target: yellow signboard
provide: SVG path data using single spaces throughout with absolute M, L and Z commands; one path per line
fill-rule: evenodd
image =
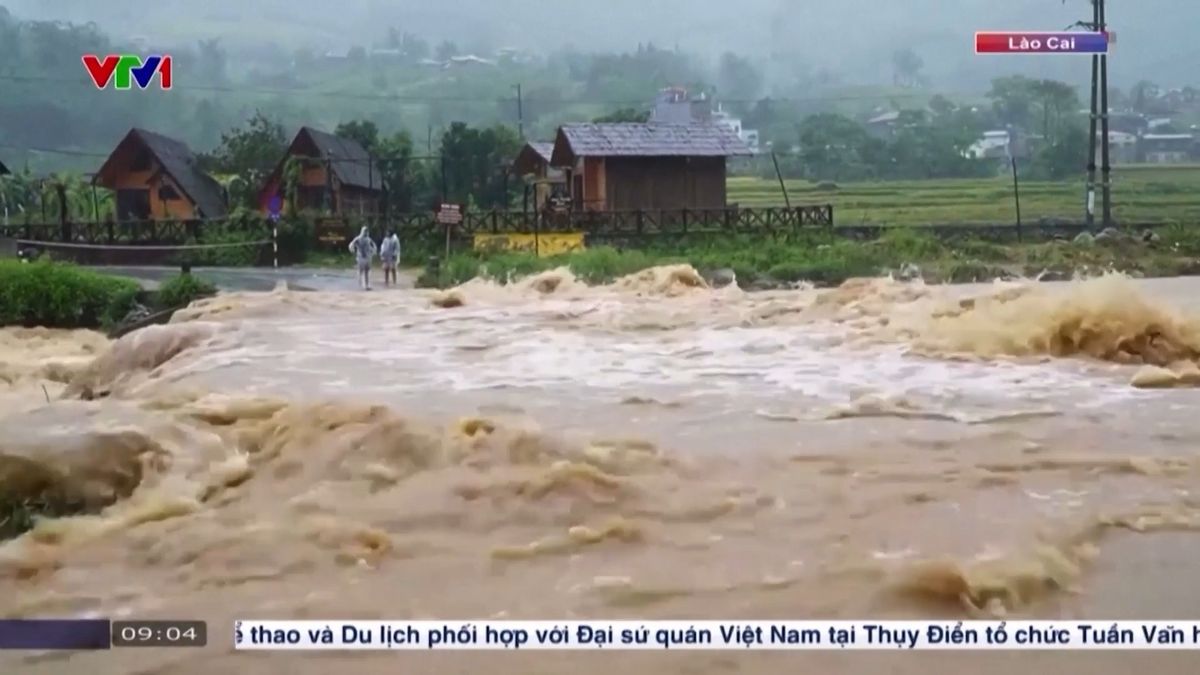
M 518 252 L 536 253 L 540 257 L 547 257 L 584 250 L 584 233 L 549 233 L 545 234 L 474 234 L 474 249 L 479 250 L 491 251 L 504 250 Z

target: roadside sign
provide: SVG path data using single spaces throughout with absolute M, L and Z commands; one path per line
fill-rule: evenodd
M 450 225 L 455 225 L 462 222 L 463 216 L 460 205 L 454 204 L 441 204 L 436 214 L 436 220 L 440 223 Z
M 318 222 L 315 228 L 318 240 L 331 245 L 340 244 L 349 240 L 347 227 L 345 222 L 339 219 L 330 219 Z
M 269 215 L 272 220 L 278 220 L 280 216 L 282 208 L 282 199 L 278 194 L 271 197 L 268 203 L 268 211 Z

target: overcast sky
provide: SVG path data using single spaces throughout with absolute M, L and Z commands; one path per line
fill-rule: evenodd
M 871 0 L 435 0 L 154 0 L 0 0 L 19 16 L 96 22 L 116 37 L 145 36 L 155 41 L 221 37 L 231 44 L 264 39 L 331 49 L 380 40 L 388 25 L 432 40 L 449 39 L 481 48 L 515 46 L 548 52 L 568 45 L 581 50 L 631 50 L 643 41 L 709 55 L 729 50 L 751 55 L 766 66 L 774 56 L 775 67 L 830 68 L 852 83 L 872 84 L 891 80 L 891 52 L 908 45 L 926 60 L 926 73 L 935 85 L 952 89 L 982 87 L 996 74 L 1019 73 L 1086 82 L 1088 58 L 1076 56 L 1020 57 L 976 57 L 972 52 L 975 30 L 1059 30 L 1080 19 L 1090 18 L 1090 0 Z M 1167 85 L 1200 84 L 1200 48 L 1195 33 L 1200 26 L 1200 0 L 1109 0 L 1109 20 L 1119 39 L 1110 67 L 1114 83 L 1127 87 L 1141 78 Z

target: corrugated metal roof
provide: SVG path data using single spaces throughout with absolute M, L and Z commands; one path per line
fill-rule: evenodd
M 550 162 L 554 149 L 554 142 L 531 142 L 527 144 L 534 149 L 546 162 Z
M 542 166 L 550 163 L 554 146 L 553 142 L 540 142 L 534 141 L 525 143 L 514 160 L 512 168 L 521 175 L 532 175 L 540 172 Z
M 572 124 L 561 127 L 555 144 L 552 163 L 562 166 L 571 163 L 571 157 L 656 156 L 684 156 L 701 157 L 749 156 L 752 152 L 733 130 L 721 125 L 699 124 L 613 123 L 609 124 Z
M 323 159 L 336 160 L 329 163 L 332 171 L 343 184 L 367 189 L 382 190 L 382 179 L 378 166 L 370 166 L 370 153 L 355 141 L 309 127 L 302 127 L 299 133 L 308 135 Z
M 881 114 L 868 120 L 867 124 L 879 124 L 898 121 L 901 114 L 899 111 L 890 111 Z

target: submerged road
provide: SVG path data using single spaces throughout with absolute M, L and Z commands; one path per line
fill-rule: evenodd
M 314 268 L 296 267 L 275 269 L 271 268 L 203 267 L 193 268 L 192 274 L 213 284 L 223 291 L 271 291 L 281 281 L 286 282 L 289 288 L 296 290 L 331 291 L 354 290 L 358 288 L 354 268 L 348 265 L 344 268 Z M 179 266 L 95 266 L 91 268 L 104 273 L 136 279 L 146 290 L 156 290 L 161 282 L 180 274 Z M 400 270 L 398 277 L 400 288 L 412 288 L 419 273 L 415 270 Z M 373 287 L 383 288 L 382 270 L 372 270 L 371 281 Z

